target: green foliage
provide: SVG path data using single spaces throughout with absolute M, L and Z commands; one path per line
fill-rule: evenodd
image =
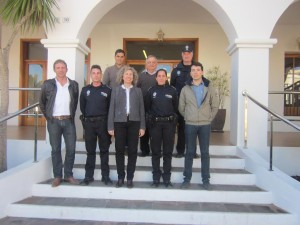
M 224 99 L 227 95 L 228 97 L 230 92 L 229 89 L 229 80 L 230 78 L 227 72 L 222 73 L 220 69 L 220 66 L 215 66 L 207 70 L 205 77 L 210 80 L 213 86 L 216 90 L 218 92 L 219 100 L 219 108 L 223 109 L 224 105 Z
M 31 30 L 33 31 L 39 26 L 44 24 L 47 31 L 48 27 L 53 28 L 56 21 L 55 16 L 52 11 L 54 7 L 58 9 L 59 8 L 56 0 L 5 0 L 1 5 L 2 6 L 0 12 L 1 17 L 5 23 L 15 26 L 24 20 L 23 25 L 22 23 L 21 31 L 27 31 Z

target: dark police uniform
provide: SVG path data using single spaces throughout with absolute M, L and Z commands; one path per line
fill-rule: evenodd
M 180 95 L 181 90 L 186 84 L 186 80 L 191 79 L 190 74 L 191 69 L 191 65 L 184 65 L 182 61 L 172 70 L 170 84 L 176 88 L 179 97 Z M 185 125 L 184 119 L 178 111 L 178 129 L 177 131 L 178 133 L 176 149 L 179 156 L 183 156 L 185 151 L 185 135 L 184 131 Z
M 171 173 L 171 167 L 172 155 L 174 143 L 174 139 L 177 120 L 176 112 L 178 107 L 178 96 L 175 88 L 169 85 L 156 85 L 148 90 L 145 101 L 147 116 L 147 122 L 149 126 L 150 140 L 152 152 L 153 181 L 154 186 L 158 186 L 161 176 L 166 187 L 173 185 L 170 183 Z M 163 152 L 163 174 L 160 169 L 161 147 Z
M 100 151 L 101 167 L 102 179 L 107 185 L 107 181 L 109 181 L 109 147 L 111 143 L 111 137 L 108 133 L 107 128 L 107 120 L 110 101 L 111 95 L 111 88 L 102 84 L 97 87 L 90 85 L 83 87 L 81 92 L 80 99 L 80 109 L 82 113 L 82 117 L 81 118 L 83 126 L 85 130 L 85 143 L 87 154 L 85 169 L 85 181 L 93 181 L 94 172 L 96 159 L 96 152 L 97 138 L 98 142 Z

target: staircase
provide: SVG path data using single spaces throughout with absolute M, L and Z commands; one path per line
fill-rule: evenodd
M 133 190 L 126 187 L 118 188 L 111 186 L 105 186 L 101 181 L 101 173 L 99 165 L 99 154 L 97 158 L 97 166 L 94 177 L 96 181 L 87 186 L 63 184 L 55 189 L 51 187 L 51 179 L 32 185 L 32 196 L 23 200 L 10 205 L 8 209 L 8 218 L 16 218 L 20 217 L 78 221 L 94 221 L 108 221 L 102 224 L 170 224 L 233 225 L 297 225 L 297 217 L 272 204 L 273 198 L 272 193 L 261 189 L 255 186 L 256 176 L 244 170 L 245 166 L 245 160 L 236 156 L 236 146 L 211 146 L 210 150 L 211 158 L 211 176 L 212 190 L 208 191 L 201 187 L 200 159 L 194 159 L 194 170 L 190 189 L 181 190 L 180 185 L 183 179 L 182 175 L 184 159 L 173 158 L 172 163 L 173 168 L 171 180 L 174 185 L 173 189 L 162 186 L 155 188 L 151 187 L 152 179 L 151 157 L 138 157 Z M 74 177 L 84 179 L 84 166 L 86 157 L 83 143 L 78 143 L 77 148 L 76 159 L 74 169 Z M 111 169 L 110 176 L 115 182 L 117 178 L 114 153 L 110 153 L 110 160 Z

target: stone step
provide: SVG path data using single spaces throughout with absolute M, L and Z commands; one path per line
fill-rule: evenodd
M 236 156 L 232 155 L 210 155 L 210 167 L 213 168 L 217 168 L 238 169 L 242 169 L 245 167 L 245 163 L 244 159 L 242 159 Z M 76 152 L 75 163 L 78 164 L 85 164 L 86 160 L 86 152 L 84 151 L 78 151 Z M 138 157 L 137 160 L 137 165 L 150 166 L 152 166 L 151 160 L 151 156 L 146 156 L 148 157 Z M 177 158 L 173 157 L 172 160 L 172 166 L 175 167 L 183 167 L 184 165 L 184 158 Z M 116 165 L 115 155 L 114 151 L 109 154 L 109 164 L 112 165 Z M 198 159 L 194 159 L 194 165 L 193 163 L 194 168 L 200 168 L 201 164 L 201 160 L 199 157 Z M 96 159 L 96 164 L 100 165 L 100 158 L 99 154 L 97 154 Z M 161 163 L 162 165 L 163 161 L 161 158 Z M 127 156 L 126 159 L 127 161 Z
M 136 200 L 95 199 L 44 197 L 38 197 L 34 196 L 13 204 L 8 207 L 8 216 L 13 217 L 21 217 L 78 220 L 109 221 L 120 222 L 151 223 L 180 224 L 205 224 L 256 225 L 281 225 L 283 224 L 296 225 L 297 220 L 296 216 L 290 214 L 272 204 L 241 204 L 225 203 L 196 202 L 158 201 Z
M 215 145 L 211 145 L 209 149 L 210 154 L 213 155 L 228 155 L 235 156 L 236 154 L 236 146 L 229 146 Z M 85 149 L 85 143 L 83 142 L 77 142 L 76 145 L 76 153 L 79 152 L 86 152 Z M 109 152 L 115 152 L 115 147 L 114 142 L 110 145 Z M 199 155 L 200 153 L 199 145 L 198 145 L 196 150 Z M 174 147 L 173 153 L 175 154 L 176 152 L 176 148 Z M 97 147 L 96 151 L 99 152 L 99 148 Z M 138 146 L 138 152 L 140 152 L 140 148 Z
M 182 190 L 180 187 L 181 183 L 174 183 L 172 188 L 167 188 L 162 184 L 156 188 L 151 186 L 152 182 L 134 182 L 134 188 L 128 189 L 125 184 L 123 188 L 116 188 L 114 184 L 108 185 L 107 186 L 102 182 L 98 180 L 91 183 L 87 186 L 79 185 L 73 185 L 63 182 L 58 188 L 51 188 L 51 179 L 42 183 L 33 185 L 32 196 L 49 197 L 85 198 L 92 199 L 109 199 L 132 200 L 159 201 L 196 202 L 200 201 L 203 202 L 212 202 L 235 203 L 268 204 L 272 204 L 272 195 L 270 192 L 264 191 L 254 186 L 224 185 L 212 185 L 212 190 L 208 191 L 204 190 L 202 186 L 198 184 L 191 184 L 189 189 Z
M 89 221 L 91 220 L 83 221 L 74 220 L 52 219 L 33 218 L 15 217 L 6 217 L 1 219 L 0 220 L 0 224 L 7 225 L 58 225 L 107 225 L 138 225 L 135 223 L 113 222 L 109 221 Z M 164 225 L 166 224 L 150 223 L 139 223 L 139 225 Z
M 233 185 L 255 185 L 255 175 L 251 174 L 244 170 L 240 169 L 210 169 L 211 176 L 210 180 L 212 184 Z M 152 167 L 148 166 L 137 166 L 134 176 L 134 181 L 141 181 L 152 182 Z M 179 167 L 172 167 L 171 181 L 175 183 L 181 183 L 183 180 L 183 168 Z M 73 171 L 74 177 L 80 179 L 84 179 L 85 175 L 85 170 L 83 164 L 75 164 Z M 202 183 L 201 179 L 201 175 L 200 168 L 193 168 L 193 175 L 190 183 Z M 118 179 L 116 168 L 116 166 L 112 165 L 110 167 L 110 175 L 111 179 L 116 180 Z M 94 178 L 99 181 L 102 178 L 101 173 L 100 167 L 101 166 L 97 165 L 95 171 Z

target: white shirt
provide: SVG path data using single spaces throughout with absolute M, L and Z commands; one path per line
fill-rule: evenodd
M 128 88 L 123 85 L 122 84 L 122 88 L 125 89 L 126 93 L 126 114 L 129 115 L 130 111 L 130 90 L 133 86 L 132 85 L 129 87 Z
M 67 83 L 63 86 L 59 83 L 57 79 L 55 77 L 57 89 L 57 91 L 54 105 L 53 112 L 53 116 L 57 116 L 70 115 L 70 95 L 68 87 L 69 87 L 69 80 L 67 80 Z

